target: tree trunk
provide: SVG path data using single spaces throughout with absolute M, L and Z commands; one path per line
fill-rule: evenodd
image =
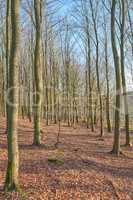
M 6 3 L 6 91 L 8 91 L 9 77 L 9 60 L 10 44 L 10 33 L 9 35 L 10 29 L 10 2 L 11 4 L 10 0 L 7 0 Z M 8 105 L 6 101 L 6 116 L 8 119 Z M 6 133 L 7 131 L 7 126 L 6 128 Z M 9 124 L 5 125 L 8 126 L 8 125 Z
M 110 96 L 109 85 L 109 76 L 108 61 L 108 46 L 107 41 L 108 43 L 107 37 L 107 33 L 105 29 L 105 60 L 106 74 L 106 79 L 107 89 L 106 104 L 106 113 L 107 127 L 108 132 L 111 132 L 111 128 L 110 117 L 110 107 L 109 100 Z
M 96 19 L 94 15 L 93 4 L 92 5 L 92 0 L 90 0 L 91 11 L 92 13 L 92 17 L 94 29 L 96 41 L 96 69 L 97 83 L 97 87 L 99 99 L 100 109 L 100 132 L 101 138 L 104 134 L 103 127 L 103 113 L 102 98 L 100 85 L 99 70 L 99 41 L 97 28 Z
M 87 37 L 88 53 L 87 59 L 88 69 L 88 75 L 89 91 L 89 116 L 91 128 L 91 131 L 94 132 L 93 116 L 93 112 L 92 101 L 92 91 L 91 76 L 91 48 L 90 39 L 89 26 L 88 28 L 89 24 L 88 17 L 86 17 L 87 29 Z
M 126 137 L 126 146 L 130 146 L 130 140 L 129 125 L 129 117 L 128 108 L 127 93 L 126 86 L 125 71 L 125 67 L 124 60 L 125 62 L 124 47 L 124 40 L 125 36 L 124 38 L 125 30 L 125 0 L 121 0 L 122 12 L 122 16 L 121 31 L 121 41 L 120 45 L 121 59 L 121 69 L 122 85 L 123 93 L 124 101 L 124 105 L 125 117 L 125 121 Z
M 9 66 L 9 84 L 10 92 L 8 96 L 8 107 L 7 130 L 8 150 L 8 163 L 6 177 L 5 186 L 5 190 L 8 191 L 17 191 L 19 188 L 18 174 L 19 166 L 19 160 L 18 141 L 17 128 L 18 122 L 17 124 L 18 116 L 18 99 L 19 91 L 18 93 L 19 81 L 18 82 L 19 75 L 18 77 L 19 69 L 19 19 L 19 12 L 20 0 L 12 0 L 11 3 L 11 23 L 12 29 L 11 48 Z
M 116 4 L 116 0 L 112 0 L 111 17 L 111 36 L 112 48 L 114 60 L 115 69 L 116 81 L 116 97 L 115 114 L 115 121 L 114 138 L 114 142 L 113 146 L 112 153 L 119 155 L 120 153 L 120 122 L 120 96 L 121 88 L 120 77 L 120 73 L 119 58 L 117 49 L 116 45 L 115 32 L 115 12 Z
M 34 112 L 34 144 L 36 145 L 40 145 L 40 133 L 41 129 L 40 125 L 41 117 L 41 110 L 42 92 L 42 67 L 40 58 L 41 36 L 41 30 L 42 12 L 41 14 L 42 6 L 42 1 L 40 0 L 34 0 L 34 13 L 35 11 L 36 31 L 35 47 L 34 58 L 34 67 L 35 85 L 35 95 Z

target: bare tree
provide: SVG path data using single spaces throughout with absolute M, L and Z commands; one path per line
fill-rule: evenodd
M 34 9 L 35 17 L 36 27 L 35 25 L 36 37 L 35 47 L 34 58 L 34 68 L 35 86 L 35 94 L 34 111 L 34 144 L 36 145 L 40 145 L 40 133 L 41 129 L 40 125 L 41 117 L 41 112 L 42 94 L 42 65 L 40 57 L 41 50 L 40 52 L 41 42 L 41 33 L 42 15 L 42 0 L 34 0 Z
M 114 138 L 114 142 L 113 146 L 112 153 L 119 155 L 120 153 L 120 122 L 120 99 L 121 87 L 120 72 L 119 57 L 116 44 L 116 39 L 115 24 L 115 20 L 116 4 L 116 0 L 112 0 L 111 15 L 111 36 L 112 48 L 114 60 L 115 71 L 116 81 L 116 97 L 115 114 L 115 121 Z
M 124 52 L 125 42 L 125 17 L 126 13 L 125 6 L 125 1 L 123 0 L 121 0 L 121 15 L 122 15 L 121 17 L 122 21 L 121 19 L 120 34 L 121 34 L 120 45 L 121 61 L 121 69 L 122 85 L 124 101 L 125 117 L 125 121 L 126 137 L 126 146 L 130 146 L 130 142 L 129 125 L 129 114 L 128 107 L 127 94 L 127 90 L 125 74 L 125 56 Z
M 105 50 L 105 66 L 106 82 L 106 88 L 107 86 L 106 93 L 106 112 L 107 126 L 108 132 L 111 132 L 111 128 L 110 115 L 110 95 L 109 80 L 109 70 L 108 55 L 108 37 L 107 33 L 106 22 L 104 22 L 105 36 L 104 35 L 105 39 L 105 44 L 104 42 L 105 48 L 104 46 Z
M 99 70 L 99 40 L 98 35 L 97 24 L 96 19 L 97 21 L 97 12 L 96 10 L 94 14 L 94 10 L 92 0 L 90 0 L 90 4 L 92 16 L 94 30 L 96 42 L 96 67 L 97 83 L 97 88 L 99 97 L 100 109 L 100 132 L 102 137 L 104 133 L 103 128 L 103 111 L 102 98 L 100 85 Z
M 9 65 L 9 87 L 10 91 L 8 97 L 9 104 L 8 105 L 7 131 L 8 147 L 8 163 L 6 177 L 5 186 L 5 190 L 8 191 L 17 191 L 19 188 L 18 174 L 19 166 L 19 160 L 18 141 L 17 128 L 18 122 L 17 124 L 18 116 L 18 103 L 19 87 L 18 82 L 19 84 L 18 78 L 19 78 L 18 74 L 19 70 L 19 23 L 19 11 L 20 1 L 18 0 L 12 0 L 11 3 L 11 29 L 12 33 L 11 44 L 10 58 Z

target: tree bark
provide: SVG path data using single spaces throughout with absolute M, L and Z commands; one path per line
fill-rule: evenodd
M 92 5 L 92 0 L 90 0 L 90 4 L 91 8 L 92 16 L 93 23 L 95 36 L 96 40 L 96 69 L 97 83 L 97 87 L 99 99 L 100 109 L 100 132 L 101 138 L 104 134 L 103 127 L 103 113 L 102 98 L 100 85 L 99 72 L 99 41 L 97 28 L 96 19 L 94 15 L 93 4 Z
M 108 132 L 111 132 L 111 128 L 110 117 L 110 105 L 109 100 L 110 102 L 109 97 L 110 99 L 109 83 L 109 76 L 108 61 L 108 50 L 107 37 L 107 33 L 105 29 L 105 61 L 106 75 L 106 80 L 107 88 L 106 92 L 107 90 L 106 103 L 106 113 L 107 127 Z
M 18 121 L 18 104 L 19 88 L 18 90 L 19 84 L 19 80 L 18 82 L 19 74 L 18 76 L 19 70 L 19 20 L 19 12 L 20 0 L 12 0 L 11 3 L 11 24 L 12 28 L 11 29 L 12 33 L 11 44 L 11 48 L 9 66 L 9 84 L 10 92 L 8 96 L 8 106 L 7 127 L 7 131 L 8 151 L 8 163 L 6 177 L 5 183 L 5 187 L 4 187 L 6 191 L 17 191 L 19 188 L 18 174 L 19 166 L 19 158 L 18 141 L 17 128 L 18 124 L 17 119 Z
M 88 28 L 89 24 L 88 17 L 86 17 L 87 29 L 87 39 L 88 53 L 87 57 L 88 71 L 88 76 L 89 92 L 89 116 L 91 128 L 91 131 L 94 132 L 93 116 L 92 100 L 92 91 L 91 76 L 91 46 L 90 41 L 89 26 Z
M 9 35 L 10 29 L 10 2 L 11 4 L 10 0 L 7 0 L 6 3 L 6 91 L 8 91 L 9 79 L 9 61 L 10 55 L 9 57 L 10 51 L 10 33 Z M 8 105 L 6 101 L 6 116 L 8 119 Z M 6 133 L 7 131 L 7 126 L 6 128 Z M 8 123 L 5 125 L 8 126 Z
M 36 145 L 40 145 L 40 133 L 41 129 L 40 125 L 41 121 L 41 111 L 42 93 L 42 67 L 40 57 L 41 38 L 41 31 L 42 13 L 42 1 L 40 0 L 34 0 L 34 8 L 35 16 L 36 28 L 35 26 L 36 34 L 35 44 L 34 59 L 34 69 L 35 87 L 35 95 L 34 112 L 34 144 Z
M 124 40 L 125 36 L 124 38 L 125 30 L 125 0 L 121 0 L 122 14 L 121 30 L 120 33 L 121 31 L 121 41 L 120 45 L 121 61 L 121 69 L 122 85 L 123 93 L 124 101 L 124 105 L 125 117 L 125 121 L 126 137 L 126 144 L 124 145 L 129 146 L 130 146 L 130 140 L 129 125 L 129 115 L 128 108 L 127 93 L 126 85 L 125 70 L 125 65 L 124 61 L 125 63 L 124 47 Z
M 121 88 L 120 77 L 120 73 L 119 58 L 117 49 L 116 45 L 115 30 L 115 14 L 116 4 L 116 0 L 112 0 L 111 17 L 111 37 L 112 47 L 114 62 L 115 69 L 116 83 L 116 96 L 115 113 L 115 121 L 114 138 L 114 142 L 113 146 L 112 153 L 119 155 L 120 153 L 120 122 L 120 96 Z

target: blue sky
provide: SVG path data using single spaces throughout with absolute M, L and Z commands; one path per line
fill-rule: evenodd
M 55 22 L 58 21 L 59 17 L 61 19 L 67 16 L 68 20 L 68 23 L 72 26 L 73 20 L 71 16 L 71 10 L 73 6 L 74 5 L 73 0 L 60 0 L 60 3 L 54 5 L 57 5 L 57 11 L 58 11 L 54 16 L 53 14 L 53 19 Z M 84 48 L 83 45 L 83 43 L 79 37 L 79 34 L 80 30 L 73 27 L 72 27 L 74 36 L 73 35 L 72 43 L 75 40 L 77 40 L 77 43 L 75 45 L 75 58 L 76 56 L 78 60 L 79 59 L 82 64 L 85 63 L 85 55 L 83 55 L 83 50 L 82 52 L 81 47 Z M 109 41 L 109 47 L 110 63 L 112 66 L 112 68 L 114 67 L 113 64 L 114 65 L 112 57 L 111 41 L 110 36 L 110 19 L 107 20 L 109 20 L 108 25 L 108 29 L 109 29 L 108 33 Z M 100 40 L 103 38 L 103 31 L 102 27 L 99 27 L 99 36 Z M 100 41 L 100 53 L 101 54 L 103 50 L 103 46 Z M 22 18 L 23 18 L 24 23 L 28 23 L 27 22 L 25 14 Z M 130 82 L 130 73 L 127 73 L 127 77 L 128 77 L 127 81 Z M 93 51 L 94 56 L 95 54 L 95 50 L 94 43 L 92 47 Z M 79 19 L 78 23 L 80 24 L 82 23 Z M 91 23 L 91 27 L 93 30 L 93 27 Z M 92 31 L 92 35 L 94 38 L 94 35 Z M 110 16 L 108 13 L 108 17 L 110 18 Z M 22 13 L 23 15 L 23 12 Z M 129 86 L 129 83 L 128 84 Z

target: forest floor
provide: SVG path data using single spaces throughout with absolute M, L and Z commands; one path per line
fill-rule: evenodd
M 112 149 L 113 133 L 110 134 L 105 132 L 104 140 L 101 140 L 99 136 L 99 131 L 97 128 L 93 134 L 84 126 L 79 126 L 75 129 L 62 125 L 61 129 L 60 144 L 57 150 L 55 146 L 58 130 L 58 125 L 45 126 L 43 122 L 42 127 L 42 145 L 39 147 L 32 146 L 33 136 L 33 125 L 26 120 L 19 120 L 19 137 L 20 159 L 20 183 L 22 191 L 20 194 L 13 193 L 13 194 L 3 192 L 3 187 L 5 178 L 7 163 L 7 145 L 5 131 L 5 120 L 1 118 L 0 123 L 0 200 L 74 200 L 133 200 L 133 147 L 128 148 L 122 147 L 124 154 L 119 157 L 114 156 L 109 153 Z M 125 133 L 122 131 L 121 144 L 124 144 L 125 138 Z M 133 135 L 131 132 L 132 138 L 133 140 Z

